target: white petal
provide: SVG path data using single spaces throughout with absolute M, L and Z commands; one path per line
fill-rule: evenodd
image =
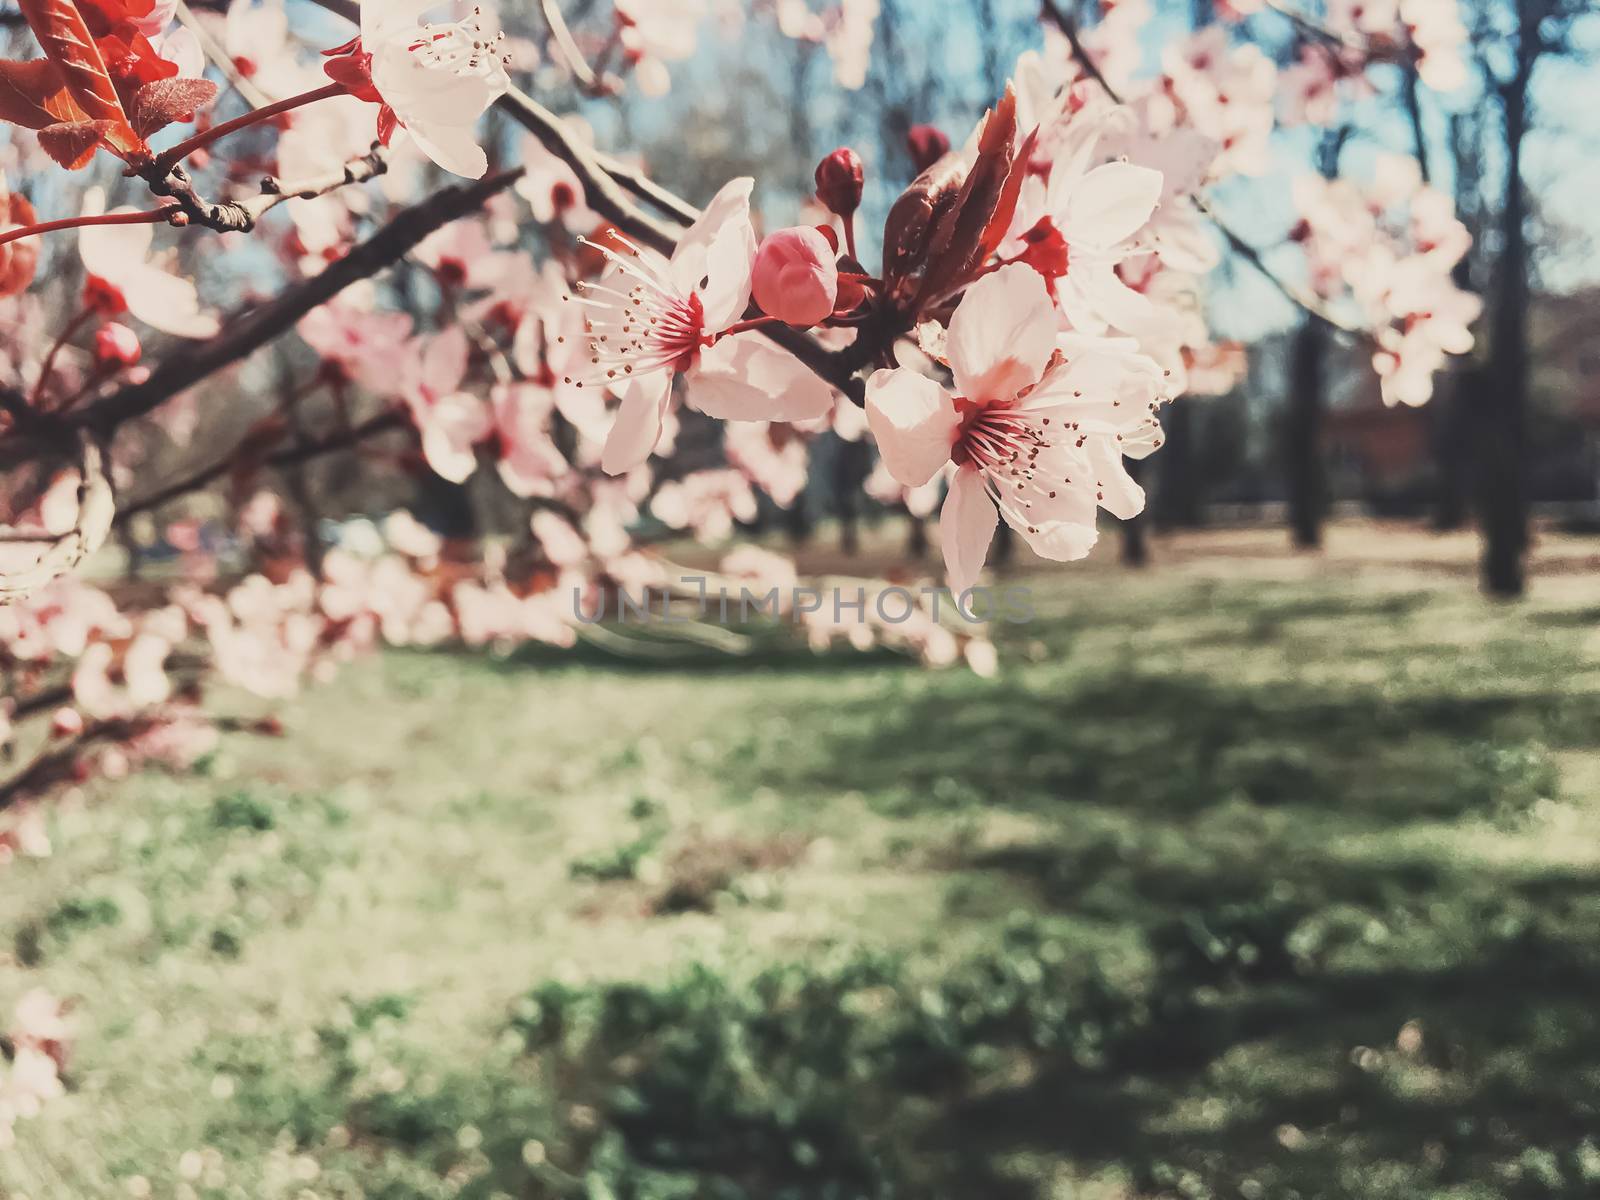
M 487 171 L 488 163 L 486 153 L 479 144 L 474 127 L 425 124 L 411 124 L 406 130 L 421 151 L 441 168 L 464 178 L 481 179 Z
M 719 319 L 726 315 L 723 309 L 732 305 L 728 294 L 738 292 L 738 253 L 743 251 L 746 233 L 750 242 L 749 257 L 744 264 L 746 303 L 748 299 L 748 269 L 754 255 L 754 236 L 750 226 L 750 197 L 754 181 L 749 177 L 740 177 L 731 181 L 721 189 L 694 224 L 682 236 L 673 255 L 669 272 L 671 280 L 682 292 L 701 291 L 701 281 L 717 271 L 715 294 Z M 743 308 L 740 304 L 739 312 L 717 325 L 711 325 L 708 311 L 708 328 L 717 333 L 742 315 Z
M 1124 520 L 1130 519 L 1142 512 L 1145 506 L 1145 494 L 1142 488 L 1128 473 L 1121 453 L 1109 439 L 1101 438 L 1090 439 L 1088 446 L 1091 461 L 1096 471 L 1100 505 L 1113 515 Z
M 703 352 L 697 365 L 688 375 L 687 401 L 694 407 L 712 417 L 729 420 L 800 421 L 816 419 L 831 412 L 836 399 L 833 389 L 792 355 L 759 333 L 746 333 L 725 338 Z
M 998 524 L 998 515 L 978 470 L 969 466 L 959 470 L 952 481 L 940 515 L 940 535 L 949 589 L 958 595 L 976 584 Z
M 1099 247 L 1109 247 L 1125 241 L 1148 222 L 1162 193 L 1163 178 L 1160 172 L 1128 163 L 1115 162 L 1102 165 L 1089 172 L 1078 184 L 1067 201 L 1062 230 L 1070 244 L 1078 242 Z
M 1014 264 L 993 272 L 969 288 L 951 320 L 947 345 L 950 363 L 960 395 L 976 400 L 1009 400 L 1023 388 L 1037 382 L 1054 349 L 1056 328 L 1054 311 L 1042 277 L 1025 264 Z
M 1032 550 L 1041 557 L 1054 561 L 1076 561 L 1086 557 L 1097 543 L 1098 531 L 1091 517 L 1087 523 L 1052 521 L 1035 525 L 1031 532 L 1025 525 L 1010 521 Z
M 602 453 L 602 468 L 610 475 L 624 474 L 648 459 L 660 437 L 666 409 L 671 397 L 672 373 L 663 371 L 630 381 L 621 394 L 622 403 L 617 412 Z
M 949 460 L 953 442 L 961 422 L 949 394 L 937 382 L 904 368 L 878 371 L 869 379 L 866 391 L 866 417 L 886 468 L 896 481 L 907 487 L 919 487 L 928 482 Z

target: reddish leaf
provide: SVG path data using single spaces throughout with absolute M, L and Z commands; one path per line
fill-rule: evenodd
M 38 239 L 29 237 L 0 246 L 0 297 L 8 297 L 24 292 L 32 282 L 37 268 L 39 249 Z M 0 223 L 11 226 L 25 226 L 35 224 L 38 216 L 31 204 L 24 196 L 0 193 Z
M 1022 185 L 1028 174 L 1027 166 L 1032 160 L 1038 141 L 1037 127 L 1026 138 L 1013 159 L 1013 164 L 993 213 L 979 240 L 977 263 L 981 265 L 1003 242 L 1015 215 Z
M 68 91 L 88 120 L 104 127 L 100 136 L 113 151 L 124 157 L 142 153 L 146 149 L 129 122 L 101 55 L 82 15 L 72 0 L 18 0 L 19 6 L 48 58 L 58 69 Z
M 58 122 L 86 119 L 84 114 L 67 91 L 58 69 L 47 58 L 27 61 L 0 60 L 0 119 L 27 128 L 36 130 Z
M 133 104 L 133 124 L 140 137 L 147 138 L 170 123 L 193 121 L 197 112 L 212 105 L 218 93 L 218 85 L 208 80 L 193 78 L 172 78 L 144 84 L 136 93 Z
M 38 140 L 41 148 L 54 160 L 68 170 L 77 170 L 88 165 L 101 145 L 107 143 L 108 136 L 118 132 L 117 123 L 109 121 L 78 121 L 54 124 L 39 131 Z
M 1006 94 L 986 119 L 980 141 L 977 159 L 967 178 L 958 203 L 949 209 L 934 230 L 928 254 L 929 265 L 918 298 L 919 308 L 930 305 L 961 287 L 984 261 L 983 239 L 1001 208 L 1011 176 L 1022 174 L 1014 152 L 1016 133 L 1015 96 L 1009 85 Z M 1015 196 L 1010 203 L 1014 211 Z
M 884 236 L 884 278 L 890 294 L 907 300 L 914 289 L 906 286 L 926 265 L 929 248 L 928 231 L 956 201 L 966 177 L 966 166 L 959 155 L 947 154 L 922 173 L 894 203 L 886 221 Z

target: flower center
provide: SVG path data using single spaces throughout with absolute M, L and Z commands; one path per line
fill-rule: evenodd
M 996 482 L 1006 479 L 1031 479 L 1034 461 L 1047 444 L 1038 420 L 1019 410 L 983 405 L 958 396 L 955 403 L 964 416 L 952 450 L 952 459 L 959 465 L 972 465 L 996 477 Z
M 505 35 L 502 31 L 489 38 L 482 26 L 482 9 L 475 7 L 470 15 L 462 21 L 446 24 L 428 24 L 420 28 L 407 49 L 429 69 L 447 71 L 459 75 L 495 76 L 509 64 L 509 56 L 499 51 Z
M 585 325 L 590 337 L 591 365 L 594 369 L 592 382 L 603 384 L 629 376 L 663 370 L 682 372 L 693 366 L 702 348 L 707 344 L 703 304 L 697 292 L 685 293 L 648 263 L 639 249 L 619 237 L 633 253 L 625 255 L 583 238 L 584 243 L 598 250 L 618 271 L 617 285 L 579 283 L 584 296 L 578 301 L 590 310 Z
M 1049 217 L 1044 217 L 1022 236 L 1028 248 L 1019 256 L 1019 260 L 1026 263 L 1049 280 L 1068 275 L 1070 263 L 1070 249 L 1065 239 Z
M 1048 509 L 1060 490 L 1069 486 L 1072 452 L 1062 453 L 1069 444 L 1080 450 L 1084 439 L 1073 422 L 1052 424 L 1052 418 L 1013 408 L 981 404 L 958 396 L 955 404 L 964 417 L 950 455 L 958 466 L 972 466 L 982 471 L 995 504 L 1030 533 L 1038 532 L 1035 502 Z

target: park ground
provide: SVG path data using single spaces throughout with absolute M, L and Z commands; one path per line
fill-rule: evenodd
M 1498 605 L 1475 592 L 1472 539 L 1341 523 L 1320 556 L 1291 556 L 1277 531 L 1203 532 L 1157 543 L 1152 567 L 1129 573 L 1108 553 L 1075 570 L 1029 570 L 1040 619 L 1002 631 L 999 675 L 927 671 L 890 656 L 769 649 L 748 657 L 622 662 L 590 651 L 505 659 L 397 652 L 356 664 L 283 710 L 284 739 L 232 736 L 192 775 L 146 774 L 113 792 L 92 789 L 53 817 L 54 854 L 0 872 L 0 1005 L 32 985 L 72 999 L 80 1032 L 69 1067 L 71 1091 L 0 1154 L 0 1194 L 9 1200 L 581 1197 L 585 1200 L 1321 1200 L 1472 1200 L 1600 1196 L 1600 542 L 1544 535 L 1528 601 Z

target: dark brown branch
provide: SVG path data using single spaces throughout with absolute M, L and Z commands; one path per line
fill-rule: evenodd
M 354 447 L 370 438 L 395 429 L 403 428 L 407 423 L 399 410 L 391 409 L 349 428 L 321 438 L 309 438 L 293 446 L 264 457 L 263 464 L 272 467 L 296 466 L 315 458 Z M 120 508 L 115 521 L 120 525 L 142 513 L 153 510 L 205 487 L 229 473 L 251 442 L 247 440 L 222 458 L 155 492 Z
M 181 354 L 169 356 L 144 382 L 117 390 L 86 408 L 74 421 L 107 434 L 125 421 L 142 415 L 225 367 L 244 358 L 292 328 L 301 317 L 355 283 L 373 276 L 397 262 L 430 234 L 449 223 L 478 211 L 488 199 L 512 186 L 523 175 L 520 169 L 500 173 L 471 184 L 448 187 L 396 216 L 384 228 L 323 271 L 231 324 L 215 337 Z
M 1060 6 L 1057 0 L 1042 0 L 1044 14 L 1054 23 L 1067 39 L 1074 59 L 1079 65 L 1101 88 L 1112 101 L 1121 104 L 1121 99 L 1118 93 L 1111 85 L 1087 51 L 1081 40 L 1080 31 L 1075 17 L 1068 15 Z

